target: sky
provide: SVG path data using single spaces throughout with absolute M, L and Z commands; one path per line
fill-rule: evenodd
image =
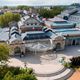
M 6 5 L 11 6 L 24 5 L 36 6 L 41 5 L 69 5 L 73 3 L 80 3 L 80 0 L 0 0 L 0 6 L 5 6 Z

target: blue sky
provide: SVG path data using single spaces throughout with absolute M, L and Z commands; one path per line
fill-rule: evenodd
M 39 5 L 67 5 L 73 3 L 80 3 L 80 0 L 0 0 L 0 6 L 8 5 L 9 6 L 22 5 L 34 5 L 32 6 Z

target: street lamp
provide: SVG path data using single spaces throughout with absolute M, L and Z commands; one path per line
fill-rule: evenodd
M 27 62 L 25 60 L 24 65 L 24 67 L 27 68 Z
M 58 49 L 56 47 L 53 49 L 54 53 L 55 55 L 56 53 L 56 59 L 57 57 L 56 51 Z

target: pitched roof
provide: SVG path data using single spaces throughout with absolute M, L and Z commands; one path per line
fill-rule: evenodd
M 46 35 L 43 31 L 39 31 L 35 32 L 31 32 L 33 33 L 29 32 L 27 34 L 27 32 L 21 35 L 24 36 L 23 39 L 24 40 L 28 40 L 41 39 L 46 39 L 50 38 L 50 37 Z

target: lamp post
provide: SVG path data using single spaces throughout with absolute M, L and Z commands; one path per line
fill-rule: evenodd
M 25 60 L 24 65 L 24 66 L 27 70 L 27 62 Z
M 56 54 L 56 58 L 57 58 L 56 49 L 57 51 L 56 46 L 53 50 L 54 54 Z

